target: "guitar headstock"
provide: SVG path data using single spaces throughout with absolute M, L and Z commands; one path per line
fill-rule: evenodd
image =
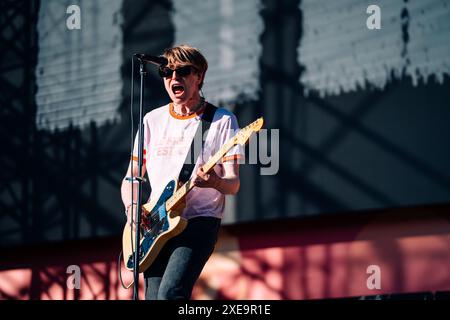
M 259 118 L 255 121 L 240 130 L 234 137 L 237 145 L 238 144 L 245 145 L 245 144 L 249 139 L 252 134 L 252 133 L 260 131 L 263 125 L 264 121 L 263 117 L 262 117 L 260 118 Z

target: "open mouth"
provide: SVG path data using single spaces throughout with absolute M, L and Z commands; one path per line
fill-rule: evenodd
M 183 94 L 184 90 L 184 87 L 182 85 L 178 84 L 173 84 L 171 88 L 173 92 L 175 95 L 179 95 Z

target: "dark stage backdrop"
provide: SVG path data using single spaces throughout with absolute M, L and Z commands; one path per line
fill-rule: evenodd
M 392 72 L 382 86 L 367 83 L 350 90 L 340 89 L 334 93 L 314 89 L 309 82 L 299 80 L 311 75 L 298 55 L 309 33 L 301 0 L 263 0 L 259 12 L 262 22 L 262 32 L 258 36 L 260 50 L 255 77 L 260 86 L 255 95 L 244 95 L 226 105 L 236 113 L 242 127 L 262 115 L 266 121 L 266 129 L 279 129 L 279 169 L 275 175 L 260 175 L 262 165 L 242 164 L 241 169 L 241 190 L 234 199 L 229 199 L 225 223 L 303 216 L 323 216 L 351 211 L 357 214 L 362 210 L 450 203 L 450 149 L 447 144 L 450 139 L 450 80 L 445 71 L 439 82 L 435 77 L 415 83 L 407 71 L 408 63 L 420 64 L 420 54 L 410 59 L 418 48 L 409 45 L 414 42 L 412 9 L 402 7 L 393 19 L 398 19 L 399 40 L 382 49 L 377 42 L 364 51 L 374 62 L 383 51 L 399 52 L 401 62 L 392 66 Z M 54 131 L 38 129 L 36 122 L 37 106 L 36 100 L 37 86 L 39 1 L 14 1 L 2 3 L 0 11 L 1 25 L 0 76 L 2 141 L 0 200 L 1 209 L 0 244 L 7 245 L 85 238 L 119 234 L 125 221 L 120 196 L 120 183 L 127 167 L 131 132 L 129 114 L 131 55 L 138 52 L 158 54 L 178 41 L 172 17 L 174 2 L 168 1 L 123 0 L 121 12 L 122 41 L 120 74 L 123 82 L 115 118 L 100 125 L 94 121 L 79 128 L 74 125 Z M 161 81 L 151 69 L 146 82 L 145 111 L 166 103 L 168 99 Z M 334 58 L 346 56 L 346 44 L 352 33 L 342 31 L 330 39 Z M 214 33 L 206 31 L 196 34 L 207 39 L 208 45 L 225 39 L 206 38 Z M 442 41 L 444 30 L 439 29 L 428 36 Z M 364 29 L 367 16 L 364 5 L 359 18 Z M 64 23 L 67 13 L 63 12 L 53 23 Z M 354 57 L 343 64 L 350 68 L 357 64 Z M 336 8 L 335 16 L 345 15 L 347 11 Z M 234 48 L 234 56 L 239 55 L 239 48 Z M 229 10 L 231 1 L 219 1 L 227 4 Z M 383 37 L 383 29 L 376 31 Z M 341 80 L 347 77 L 342 71 Z

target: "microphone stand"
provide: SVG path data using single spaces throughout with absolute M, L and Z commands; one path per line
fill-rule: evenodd
M 145 67 L 145 61 L 138 57 L 140 64 L 140 90 L 139 113 L 138 143 L 138 170 L 139 176 L 135 178 L 138 183 L 138 188 L 137 209 L 135 215 L 135 241 L 134 264 L 133 271 L 134 277 L 133 300 L 139 300 L 138 290 L 139 288 L 139 273 L 140 251 L 140 231 L 141 217 L 142 195 L 142 182 L 146 180 L 141 175 L 143 163 L 143 145 L 144 141 L 143 126 L 143 109 L 144 87 L 144 77 L 146 76 Z

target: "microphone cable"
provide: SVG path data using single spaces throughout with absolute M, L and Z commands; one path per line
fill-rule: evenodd
M 132 252 L 134 253 L 133 233 L 132 230 L 134 223 L 133 207 L 134 201 L 134 183 L 133 166 L 134 136 L 134 116 L 133 112 L 134 100 L 134 55 L 131 58 L 131 84 L 130 107 L 131 132 L 131 137 L 130 156 L 131 162 L 130 166 L 131 174 L 131 199 L 132 203 L 131 208 L 131 220 L 130 218 L 131 229 L 130 236 Z M 124 285 L 122 278 L 121 269 L 121 263 L 120 263 L 123 252 L 121 251 L 119 255 L 118 264 L 118 273 L 121 284 L 124 289 L 129 289 L 136 280 L 135 277 L 133 280 L 128 286 Z M 127 216 L 127 220 L 126 223 L 128 223 L 128 212 L 126 212 Z M 134 272 L 132 276 L 134 277 Z

